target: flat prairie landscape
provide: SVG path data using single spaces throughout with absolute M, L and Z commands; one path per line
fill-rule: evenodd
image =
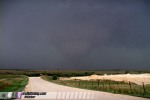
M 45 91 L 45 89 L 47 89 L 47 93 L 50 89 L 47 87 L 49 87 L 51 83 L 59 84 L 60 85 L 64 85 L 68 87 L 82 88 L 85 91 L 90 90 L 107 92 L 115 94 L 122 94 L 140 97 L 149 98 L 150 98 L 150 73 L 147 71 L 131 71 L 119 70 L 117 71 L 113 70 L 103 71 L 99 71 L 77 70 L 0 70 L 0 76 L 1 76 L 0 80 L 3 84 L 0 85 L 0 91 L 16 91 L 23 90 L 26 84 L 29 83 L 26 87 L 27 91 L 29 89 L 27 88 L 33 89 L 32 92 L 35 89 L 37 89 L 41 91 Z M 40 86 L 39 85 L 36 81 L 34 83 L 34 79 L 39 79 L 40 82 L 42 82 Z M 48 83 L 47 81 L 45 85 L 46 86 L 41 85 L 46 82 L 44 81 L 45 80 L 48 81 L 50 82 Z M 18 82 L 23 82 L 20 84 L 18 84 Z M 41 86 L 42 87 L 44 88 L 37 88 Z M 10 77 L 5 77 L 7 76 L 12 76 Z M 18 80 L 18 77 L 20 78 L 22 78 Z M 19 77 L 20 76 L 25 76 L 23 77 Z M 28 83 L 28 78 L 29 78 L 29 82 Z M 43 79 L 45 79 L 43 81 L 41 80 Z M 41 79 L 40 79 L 41 76 L 42 79 Z M 64 90 L 63 87 L 62 90 Z M 55 90 L 60 90 L 58 89 L 57 89 Z M 10 79 L 11 77 L 11 81 Z

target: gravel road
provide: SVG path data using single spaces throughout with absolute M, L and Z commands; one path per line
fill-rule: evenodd
M 104 92 L 89 90 L 82 89 L 70 87 L 56 84 L 49 82 L 44 80 L 39 77 L 30 77 L 29 79 L 29 83 L 26 87 L 24 91 L 27 92 L 47 92 L 47 94 L 45 95 L 39 96 L 37 96 L 33 99 L 41 99 L 58 100 L 150 100 L 150 99 L 143 98 L 131 96 L 116 94 L 115 94 Z

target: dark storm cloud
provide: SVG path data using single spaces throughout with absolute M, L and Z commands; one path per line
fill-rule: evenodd
M 62 0 L 64 1 L 34 0 L 31 1 L 27 0 L 15 0 L 11 1 L 4 0 L 2 3 L 2 30 L 1 34 L 2 38 L 1 51 L 1 68 L 37 68 L 54 69 L 58 68 L 63 69 L 99 69 L 103 68 L 114 69 L 126 69 L 130 68 L 137 69 L 147 69 L 150 65 L 148 59 L 150 59 L 149 52 L 150 48 L 149 44 L 150 30 L 150 6 L 149 8 L 150 2 L 147 0 L 104 0 L 92 0 L 90 1 L 86 0 L 78 1 Z

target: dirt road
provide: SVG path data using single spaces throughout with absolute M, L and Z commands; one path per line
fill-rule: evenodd
M 25 92 L 46 92 L 48 93 L 44 96 L 38 96 L 34 99 L 41 99 L 58 100 L 150 100 L 150 99 L 148 99 L 137 97 L 130 96 L 117 94 L 108 93 L 104 92 L 88 90 L 76 88 L 64 86 L 52 83 L 44 80 L 39 77 L 30 77 L 29 79 L 29 83 L 26 87 Z

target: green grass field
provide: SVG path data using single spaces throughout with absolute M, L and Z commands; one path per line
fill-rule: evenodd
M 8 92 L 19 91 L 23 91 L 23 90 L 27 84 L 28 82 L 28 77 L 23 75 L 0 75 L 0 92 Z
M 76 80 L 52 80 L 52 76 L 41 76 L 42 79 L 58 84 L 64 85 L 72 87 L 82 88 L 87 89 L 101 91 L 110 92 L 112 93 L 123 94 L 135 96 L 141 97 L 150 98 L 150 85 L 138 85 L 134 83 L 130 83 L 120 82 L 108 80 L 93 80 L 89 81 L 85 80 L 86 81 Z

